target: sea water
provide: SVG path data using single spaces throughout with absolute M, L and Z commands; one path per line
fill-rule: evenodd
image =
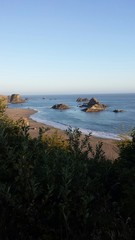
M 31 116 L 32 119 L 64 130 L 68 128 L 69 126 L 74 128 L 78 128 L 84 133 L 90 133 L 95 136 L 114 139 L 119 139 L 121 135 L 126 135 L 130 134 L 132 130 L 135 126 L 135 94 L 91 94 L 87 95 L 83 94 L 76 95 L 40 95 L 22 96 L 29 99 L 25 103 L 21 104 L 10 104 L 9 108 L 29 108 L 37 110 L 37 112 Z M 95 112 L 85 112 L 78 106 L 83 103 L 76 102 L 78 97 L 86 97 L 89 99 L 96 97 L 98 101 L 108 106 L 105 111 Z M 52 105 L 61 103 L 66 104 L 71 108 L 65 110 L 60 110 L 52 109 Z M 124 112 L 115 113 L 112 111 L 116 109 L 122 109 Z

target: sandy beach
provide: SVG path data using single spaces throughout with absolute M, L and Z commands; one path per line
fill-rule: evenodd
M 51 126 L 32 120 L 31 115 L 35 113 L 36 113 L 36 111 L 32 109 L 21 109 L 17 108 L 13 109 L 7 108 L 6 110 L 6 114 L 12 119 L 16 121 L 17 120 L 21 118 L 27 118 L 29 122 L 30 128 L 29 132 L 30 132 L 31 137 L 36 137 L 38 136 L 39 128 L 45 127 L 43 128 L 48 128 L 47 134 L 51 135 L 57 131 L 57 133 L 64 137 L 66 132 L 60 129 L 57 129 Z M 98 142 L 102 142 L 103 144 L 103 149 L 107 158 L 114 160 L 118 157 L 118 150 L 117 143 L 119 143 L 115 140 L 109 139 L 105 139 L 91 136 L 90 138 L 90 142 L 93 148 L 95 148 L 96 144 L 98 144 Z

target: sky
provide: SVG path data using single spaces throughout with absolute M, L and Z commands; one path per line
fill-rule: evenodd
M 10 94 L 14 93 L 27 94 L 49 94 L 108 93 L 135 93 L 135 0 L 38 0 L 0 0 L 0 94 Z

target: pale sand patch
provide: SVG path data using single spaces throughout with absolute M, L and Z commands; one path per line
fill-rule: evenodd
M 66 137 L 65 133 L 66 132 L 60 129 L 57 129 L 51 126 L 32 120 L 30 117 L 32 114 L 36 113 L 36 111 L 32 109 L 23 109 L 15 108 L 13 109 L 7 108 L 6 111 L 7 116 L 16 121 L 17 120 L 20 118 L 28 118 L 30 126 L 30 133 L 31 137 L 36 137 L 38 136 L 39 128 L 46 127 L 44 128 L 49 128 L 49 130 L 47 132 L 48 135 L 51 135 L 57 131 L 57 133 L 64 137 Z M 90 138 L 90 142 L 93 148 L 95 149 L 96 143 L 97 145 L 100 141 L 101 142 L 103 143 L 103 149 L 107 158 L 114 160 L 118 157 L 118 146 L 117 148 L 118 141 L 110 139 L 104 139 L 92 136 Z

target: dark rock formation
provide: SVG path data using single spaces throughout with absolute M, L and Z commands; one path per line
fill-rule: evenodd
M 116 109 L 112 111 L 116 113 L 123 112 L 125 111 L 121 109 L 120 109 Z
M 77 98 L 76 102 L 88 102 L 90 100 L 87 98 L 79 98 L 81 97 Z
M 10 103 L 15 103 L 13 104 L 20 103 L 24 103 L 25 102 L 25 98 L 24 100 L 19 94 L 12 94 L 10 98 Z
M 105 109 L 107 106 L 106 105 L 99 102 L 96 98 L 94 98 L 90 99 L 90 101 L 88 103 L 86 108 L 84 109 L 83 110 L 83 111 L 88 112 L 96 112 L 105 110 Z
M 87 108 L 88 107 L 88 103 L 83 103 L 83 104 L 78 106 L 81 108 L 83 108 L 83 107 Z
M 51 107 L 54 109 L 64 110 L 69 109 L 69 106 L 64 104 L 56 104 Z

